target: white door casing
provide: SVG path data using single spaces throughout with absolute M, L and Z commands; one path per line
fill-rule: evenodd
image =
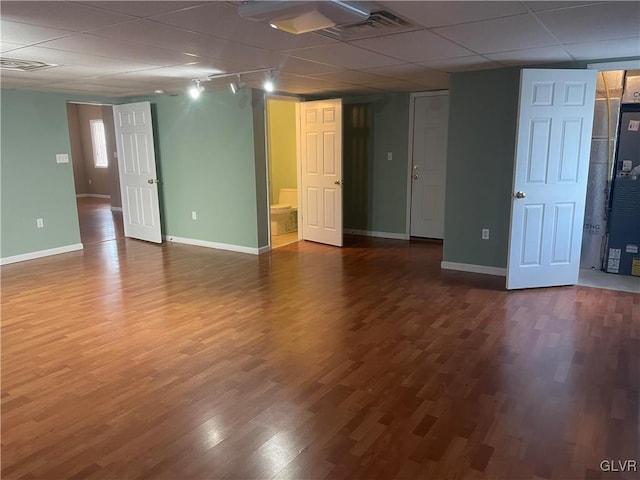
M 343 242 L 342 187 L 342 103 L 341 98 L 321 101 L 305 102 L 300 104 L 301 149 L 301 171 L 302 233 L 303 239 L 342 247 Z
M 447 142 L 449 107 L 449 95 L 447 91 L 429 93 L 415 94 L 412 97 L 413 129 L 411 149 L 412 153 L 411 172 L 411 191 L 410 236 L 442 239 L 444 235 L 444 220 Z
M 124 236 L 157 243 L 162 243 L 159 207 L 158 184 L 156 169 L 151 109 L 149 102 L 141 102 L 114 106 L 114 119 L 118 158 L 118 163 L 122 201 Z
M 513 289 L 568 285 L 575 285 L 578 280 L 582 230 L 583 224 L 595 96 L 596 72 L 592 70 L 563 70 L 523 69 L 521 74 L 519 107 L 515 157 L 507 272 L 507 289 Z

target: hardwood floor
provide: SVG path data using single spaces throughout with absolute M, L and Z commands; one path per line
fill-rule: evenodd
M 292 243 L 298 242 L 298 232 L 296 231 L 287 234 L 277 235 L 272 235 L 271 240 L 272 248 L 279 248 L 283 246 L 288 245 Z
M 123 238 L 86 245 L 85 250 L 6 266 L 2 269 L 2 478 L 7 479 L 142 479 L 267 478 L 286 479 L 585 478 L 638 478 L 637 472 L 602 473 L 601 460 L 639 460 L 640 295 L 581 287 L 505 292 L 503 279 L 440 270 L 441 245 L 348 236 L 343 250 L 302 241 L 259 257 L 177 244 L 153 245 Z
M 81 241 L 85 244 L 117 239 L 124 236 L 123 229 L 122 212 L 111 211 L 111 203 L 109 199 L 89 197 L 79 197 L 77 201 Z

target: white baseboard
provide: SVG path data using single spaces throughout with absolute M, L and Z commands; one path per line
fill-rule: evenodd
M 257 255 L 265 252 L 268 247 L 249 247 L 231 244 L 222 243 L 206 241 L 197 239 L 193 239 L 169 235 L 165 235 L 164 237 L 165 241 L 209 248 Z
M 118 207 L 112 206 L 111 209 L 112 211 L 117 212 L 122 212 L 122 207 Z
M 268 244 L 267 246 L 259 247 L 258 250 L 258 255 L 260 255 L 268 252 L 272 249 L 271 248 Z
M 365 230 L 353 229 L 343 229 L 343 233 L 347 234 L 365 236 L 390 239 L 409 240 L 409 236 L 405 234 L 399 233 L 395 233 Z
M 83 244 L 81 243 L 44 250 L 17 255 L 9 257 L 0 258 L 0 265 L 4 265 L 14 263 L 55 255 L 60 254 L 81 250 L 83 249 Z
M 86 197 L 97 198 L 110 199 L 111 197 L 111 195 L 110 195 L 86 193 L 84 194 L 77 194 L 76 197 L 79 198 L 88 198 Z
M 453 262 L 441 261 L 441 269 L 461 271 L 473 273 L 486 274 L 486 275 L 505 276 L 506 278 L 506 269 L 502 268 L 479 265 L 459 263 Z

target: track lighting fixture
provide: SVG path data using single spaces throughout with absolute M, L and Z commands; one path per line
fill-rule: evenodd
M 238 91 L 246 86 L 247 85 L 243 82 L 241 80 L 240 74 L 238 74 L 237 77 L 237 82 L 231 82 L 230 84 L 230 88 L 233 94 L 236 94 Z
M 196 79 L 192 79 L 193 84 L 189 90 L 189 94 L 196 100 L 205 89 L 199 84 L 204 81 L 211 81 L 234 76 L 237 77 L 237 82 L 232 82 L 228 85 L 234 94 L 238 92 L 242 88 L 246 87 L 246 83 L 241 81 L 241 75 L 250 75 L 264 72 L 268 72 L 268 76 L 263 84 L 263 88 L 268 92 L 272 92 L 275 91 L 275 72 L 278 70 L 277 67 L 264 68 L 239 72 L 214 74 Z
M 194 85 L 189 89 L 189 93 L 192 98 L 195 99 L 199 98 L 199 97 L 204 90 L 204 89 L 205 88 L 200 85 L 200 80 L 198 79 L 193 79 Z

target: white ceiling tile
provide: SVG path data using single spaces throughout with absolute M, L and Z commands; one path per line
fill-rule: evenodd
M 472 52 L 430 32 L 423 30 L 411 32 L 372 38 L 352 42 L 354 45 L 371 50 L 396 58 L 409 62 L 420 62 L 439 58 L 443 58 L 472 55 Z
M 154 64 L 167 66 L 172 65 L 179 65 L 194 61 L 199 57 L 147 45 L 136 44 L 120 42 L 114 39 L 108 39 L 88 34 L 76 34 L 59 39 L 39 44 L 39 47 L 76 52 L 128 60 L 143 63 L 149 59 L 153 59 Z
M 140 20 L 124 24 L 120 24 L 94 30 L 91 34 L 127 42 L 145 44 L 189 54 L 215 57 L 223 42 L 217 42 L 211 37 L 147 20 Z
M 79 66 L 101 68 L 112 70 L 116 70 L 124 72 L 151 68 L 153 64 L 148 64 L 112 58 L 80 53 L 62 51 L 60 50 L 37 47 L 26 47 L 11 51 L 11 56 L 18 59 L 41 61 L 47 63 L 68 66 Z
M 401 61 L 344 43 L 329 44 L 331 45 L 298 49 L 287 52 L 291 56 L 352 69 L 358 69 L 397 64 L 402 63 Z
M 165 13 L 184 9 L 199 5 L 205 2 L 175 1 L 106 1 L 85 2 L 81 2 L 82 4 L 110 11 L 138 17 L 148 17 Z
M 636 36 L 640 35 L 640 2 L 634 1 L 625 1 L 621 2 L 607 2 L 599 4 L 537 13 L 538 17 L 550 31 L 563 43 L 576 43 Z
M 525 13 L 526 10 L 521 2 L 504 1 L 391 1 L 382 2 L 386 8 L 401 15 L 409 21 L 428 28 L 464 23 Z
M 315 62 L 313 62 L 297 58 L 284 55 L 281 55 L 278 64 L 279 69 L 284 72 L 289 74 L 304 75 L 308 76 L 339 71 L 340 69 L 337 67 Z
M 99 84 L 82 83 L 64 82 L 57 83 L 53 83 L 50 85 L 54 88 L 67 89 L 72 89 L 72 91 L 84 92 L 113 94 L 118 93 L 123 93 L 131 89 L 125 89 L 114 87 L 105 87 Z
M 421 90 L 422 86 L 418 84 L 398 79 L 389 79 L 373 82 L 369 82 L 362 84 L 365 86 L 372 87 L 384 90 L 403 91 L 417 91 Z
M 79 67 L 61 66 L 27 72 L 7 70 L 2 70 L 2 81 L 8 78 L 18 78 L 30 81 L 36 83 L 50 82 L 68 80 L 74 80 L 90 78 L 96 78 L 102 75 L 112 74 L 116 71 L 102 69 Z
M 0 21 L 0 38 L 2 43 L 7 42 L 22 45 L 27 45 L 49 40 L 66 36 L 72 33 L 71 31 L 50 28 L 3 20 Z
M 544 47 L 525 50 L 487 54 L 486 57 L 502 63 L 506 65 L 528 65 L 550 63 L 567 61 L 571 61 L 572 58 L 563 47 L 556 46 Z
M 455 72 L 499 68 L 503 66 L 499 63 L 489 60 L 485 57 L 475 55 L 477 56 L 460 57 L 458 58 L 437 60 L 423 63 L 423 65 L 429 68 L 440 70 L 444 72 Z
M 601 2 L 591 1 L 529 1 L 524 3 L 528 8 L 535 12 L 565 8 L 568 8 L 576 6 L 593 4 Z
M 335 43 L 334 40 L 315 34 L 294 35 L 271 28 L 265 24 L 243 19 L 239 15 L 236 6 L 221 2 L 210 2 L 201 6 L 172 13 L 155 16 L 154 20 L 169 25 L 182 28 L 212 36 L 250 45 L 273 51 L 282 51 L 291 49 Z
M 2 19 L 7 20 L 73 31 L 84 31 L 112 24 L 133 20 L 133 17 L 88 6 L 68 2 L 48 1 L 2 1 Z
M 631 37 L 633 38 L 611 40 L 596 42 L 591 42 L 565 45 L 565 49 L 577 60 L 587 60 L 611 58 L 612 52 L 615 52 L 615 56 L 620 58 L 625 57 L 640 57 L 640 37 Z
M 430 79 L 434 77 L 434 75 L 442 76 L 443 72 L 436 71 L 419 64 L 411 64 L 407 63 L 398 65 L 379 67 L 364 69 L 363 71 L 377 75 L 391 78 L 402 79 L 410 78 L 424 80 Z
M 558 44 L 530 14 L 510 17 L 433 29 L 437 33 L 480 54 L 548 46 Z
M 15 49 L 23 47 L 25 45 L 11 43 L 2 41 L 0 44 L 0 51 L 1 53 L 5 53 Z
M 154 20 L 161 23 L 185 29 L 193 32 L 197 32 L 223 38 L 229 38 L 237 28 L 237 24 L 242 20 L 237 13 L 237 8 L 224 2 L 211 1 L 204 5 L 175 12 L 154 16 Z
M 378 81 L 383 81 L 388 80 L 388 78 L 373 74 L 368 72 L 348 70 L 341 71 L 332 73 L 316 75 L 313 78 L 329 81 L 352 84 L 361 84 L 372 83 Z

